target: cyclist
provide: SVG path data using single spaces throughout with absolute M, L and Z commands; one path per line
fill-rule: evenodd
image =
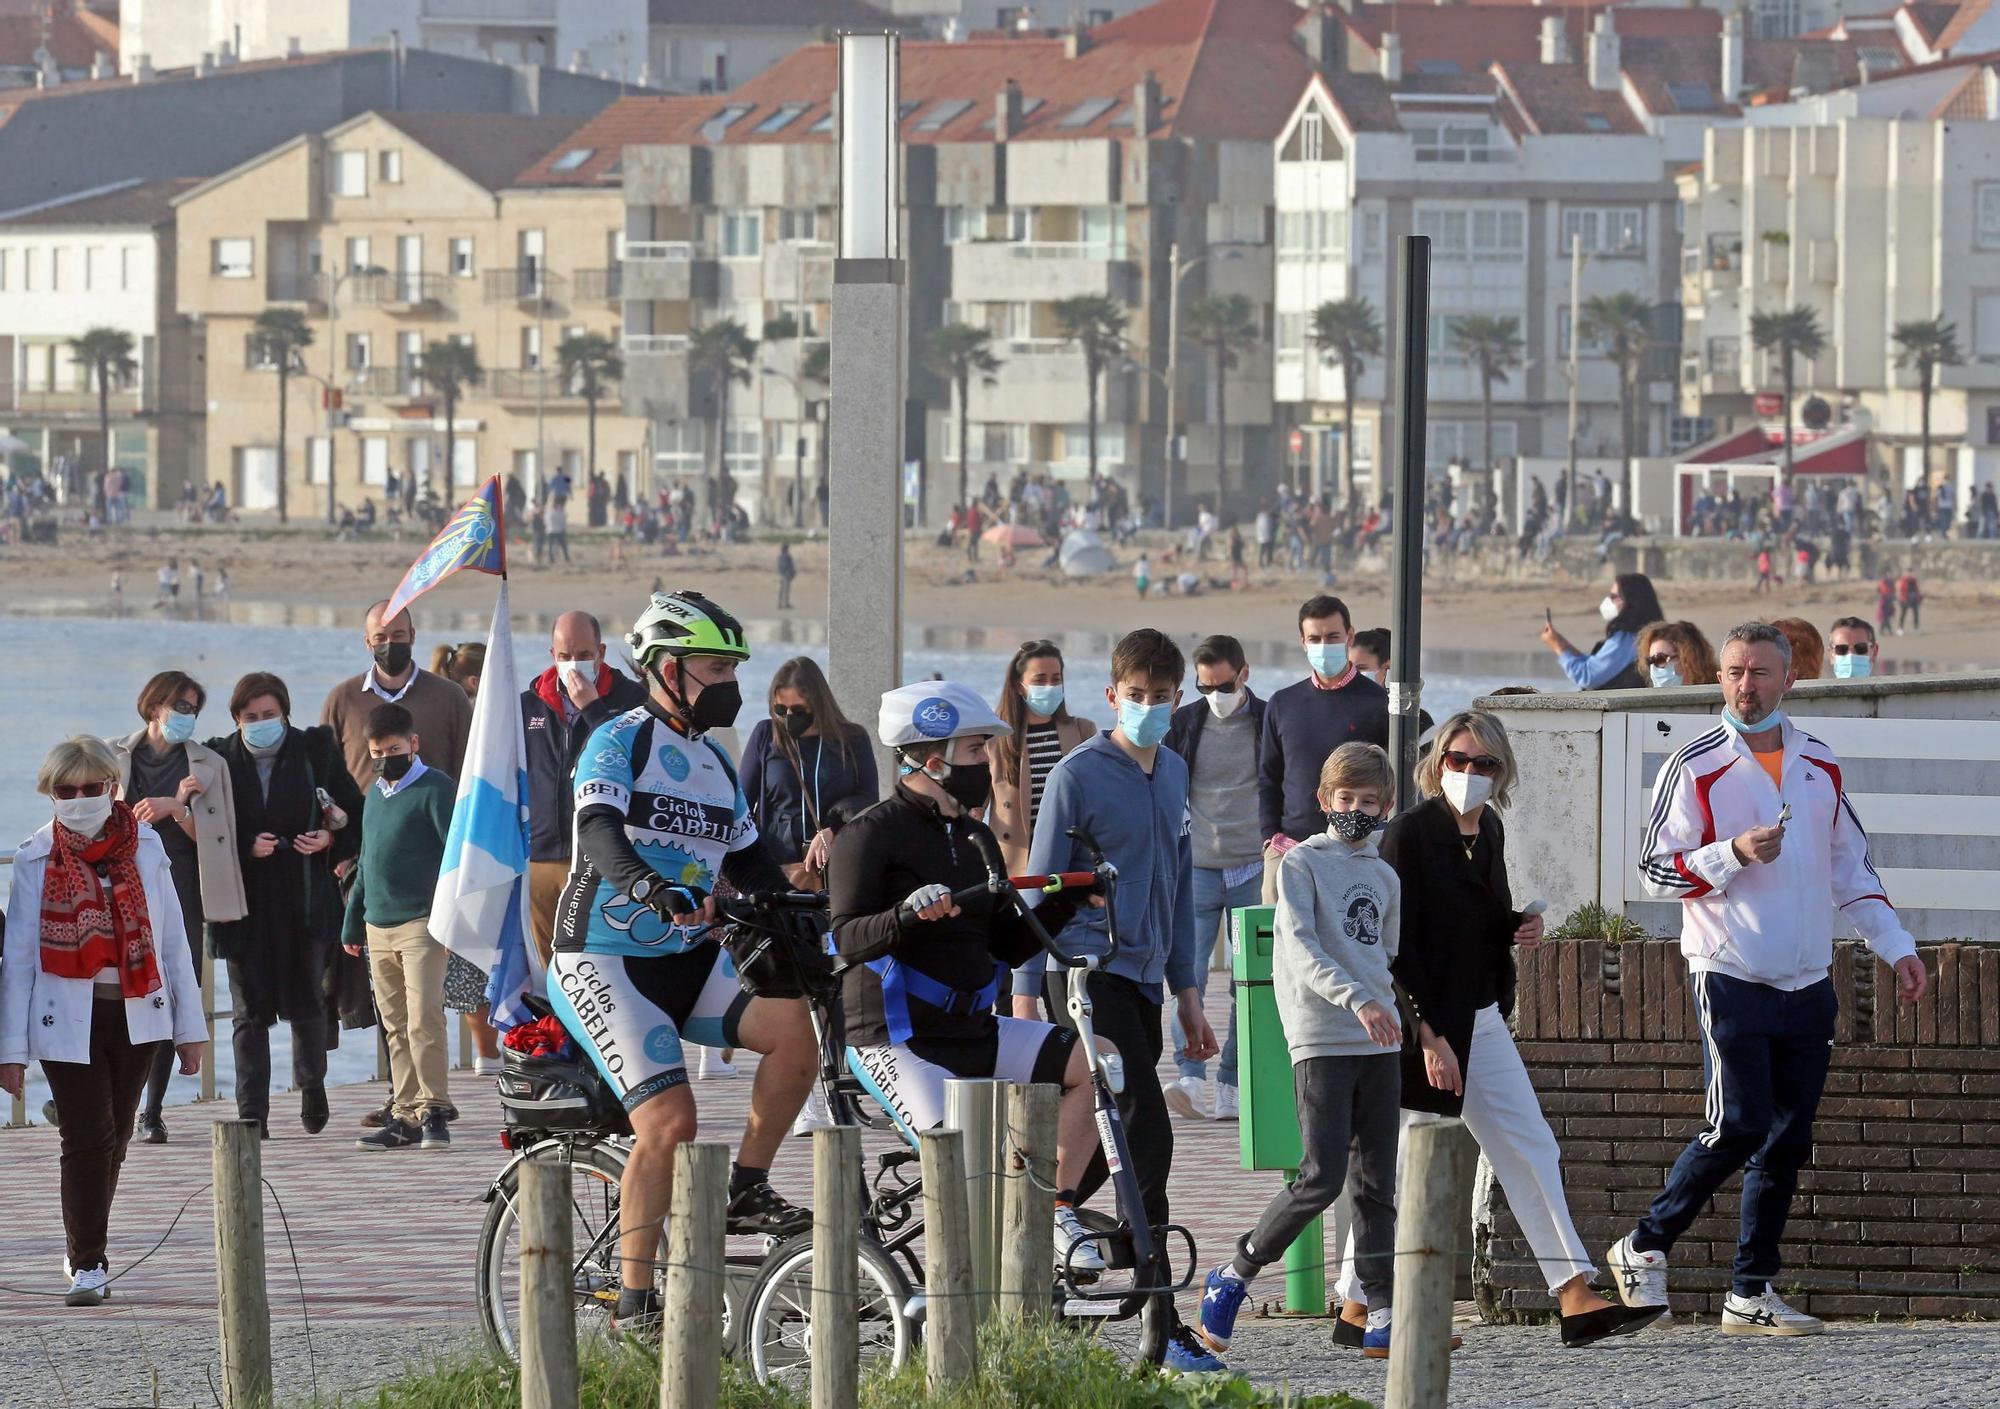
M 741 988 L 727 953 L 711 939 L 718 877 L 743 893 L 788 889 L 783 874 L 764 850 L 730 759 L 706 731 L 731 726 L 741 705 L 735 670 L 749 655 L 739 621 L 697 592 L 655 593 L 626 638 L 650 692 L 644 704 L 598 726 L 579 757 L 575 772 L 575 858 L 559 904 L 548 983 L 550 1002 L 624 1103 L 635 1137 L 621 1186 L 622 1325 L 658 1320 L 653 1272 L 669 1202 L 675 1150 L 696 1134 L 696 1109 L 683 1056 L 683 1039 L 711 1047 L 744 1047 L 763 1055 L 730 1187 L 729 1232 L 785 1236 L 810 1227 L 811 1213 L 784 1200 L 768 1183 L 768 1167 L 805 1098 L 817 1067 L 815 1042 L 803 1002 L 754 998 Z
M 1011 967 L 1039 952 L 1038 941 L 1019 915 L 986 896 L 956 904 L 952 894 L 984 882 L 988 870 L 970 836 L 991 831 L 971 814 L 988 801 L 991 783 L 986 744 L 1010 729 L 974 690 L 949 682 L 921 682 L 883 695 L 878 724 L 879 741 L 894 753 L 898 781 L 890 798 L 847 822 L 833 841 L 828 867 L 833 933 L 845 970 L 843 1002 L 848 1065 L 907 1135 L 938 1126 L 945 1117 L 945 1081 L 954 1078 L 985 1078 L 1061 1085 L 1057 1185 L 1075 1188 L 1096 1148 L 1087 1064 L 1073 1029 L 993 1014 L 994 1000 Z M 1076 1245 L 1070 1264 L 1077 1271 L 1102 1271 L 1104 1261 L 1071 1206 L 1057 1206 L 1053 1236 L 1059 1259 Z M 1049 895 L 1036 913 L 1053 932 L 1067 922 L 1081 901 L 1075 892 Z

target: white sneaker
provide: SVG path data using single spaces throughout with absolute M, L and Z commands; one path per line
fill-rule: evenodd
M 504 1058 L 498 1056 L 488 1057 L 482 1055 L 475 1058 L 473 1071 L 475 1075 L 498 1075 L 504 1070 Z
M 733 1078 L 739 1074 L 737 1066 L 723 1060 L 719 1054 L 707 1048 L 701 1048 L 696 1075 L 696 1079 L 725 1078 Z
M 69 1291 L 64 1298 L 68 1307 L 92 1307 L 100 1305 L 108 1298 L 108 1275 L 105 1266 L 100 1265 L 75 1271 Z
M 1054 1242 L 1057 1273 L 1061 1274 L 1067 1257 L 1067 1267 L 1074 1272 L 1101 1272 L 1106 1268 L 1097 1241 L 1078 1242 L 1078 1240 L 1097 1236 L 1084 1226 L 1073 1208 L 1066 1204 L 1057 1204 L 1054 1211 Z
M 792 1125 L 791 1132 L 794 1136 L 806 1136 L 817 1130 L 835 1128 L 835 1122 L 823 1093 L 816 1083 Z
M 1219 1121 L 1235 1121 L 1239 1119 L 1239 1091 L 1237 1086 L 1218 1083 L 1215 1090 L 1213 1119 Z
M 1205 1094 L 1205 1083 L 1198 1078 L 1181 1077 L 1165 1087 L 1164 1092 L 1166 1103 L 1174 1114 L 1185 1119 L 1203 1119 L 1206 1113 L 1201 1109 L 1202 1099 Z
M 1824 1333 L 1824 1326 L 1821 1320 L 1790 1307 L 1774 1292 L 1768 1289 L 1758 1296 L 1747 1297 L 1731 1292 L 1726 1296 L 1719 1329 L 1724 1334 L 1774 1336 L 1804 1336 Z
M 1668 1305 L 1667 1286 L 1668 1257 L 1659 1251 L 1641 1252 L 1633 1249 L 1629 1235 L 1614 1245 L 1607 1254 L 1607 1262 L 1614 1275 L 1614 1288 L 1621 1301 L 1629 1307 L 1664 1307 Z

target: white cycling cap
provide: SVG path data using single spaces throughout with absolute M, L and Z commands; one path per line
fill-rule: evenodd
M 924 681 L 903 686 L 882 695 L 877 734 L 884 747 L 896 749 L 972 735 L 995 736 L 1012 732 L 979 694 L 960 684 L 941 681 Z

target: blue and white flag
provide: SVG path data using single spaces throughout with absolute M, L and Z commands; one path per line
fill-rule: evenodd
M 488 573 L 504 579 L 507 571 L 504 523 L 504 495 L 497 475 L 489 478 L 455 513 L 413 563 L 392 593 L 380 619 L 386 623 L 392 621 L 415 599 L 455 573 L 468 570 Z
M 528 864 L 528 783 L 507 588 L 502 577 L 452 819 L 431 910 L 430 931 L 439 942 L 489 975 L 487 994 L 493 1026 L 504 1029 L 528 1020 L 521 1002 L 524 989 L 541 983 L 540 967 L 525 939 L 525 899 Z

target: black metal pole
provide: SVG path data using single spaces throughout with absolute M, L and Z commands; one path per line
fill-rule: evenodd
M 1394 536 L 1391 599 L 1392 658 L 1389 687 L 1389 752 L 1396 771 L 1398 809 L 1416 805 L 1413 782 L 1421 726 L 1419 712 L 1421 688 L 1421 609 L 1427 428 L 1427 344 L 1430 243 L 1428 236 L 1404 237 L 1400 264 L 1401 318 L 1397 365 L 1398 440 L 1393 504 Z

